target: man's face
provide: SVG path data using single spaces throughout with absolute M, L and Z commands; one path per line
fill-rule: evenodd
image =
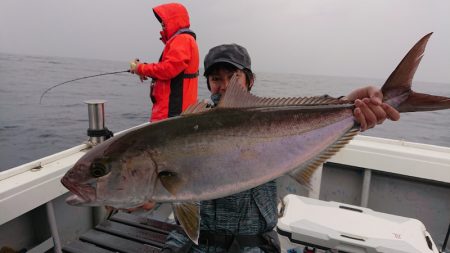
M 209 85 L 210 83 L 211 93 L 214 94 L 219 94 L 223 95 L 225 92 L 229 84 L 232 77 L 235 73 L 237 74 L 238 82 L 243 88 L 245 90 L 247 90 L 246 78 L 245 73 L 241 70 L 237 69 L 236 71 L 231 71 L 223 68 L 219 68 L 211 73 L 208 77 Z

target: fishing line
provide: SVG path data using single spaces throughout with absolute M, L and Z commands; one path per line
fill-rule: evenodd
M 130 72 L 130 70 L 123 70 L 125 71 L 120 71 L 105 73 L 88 76 L 83 77 L 74 79 L 72 80 L 66 81 L 62 83 L 57 84 L 45 90 L 41 95 L 40 99 L 39 104 L 41 104 L 43 98 L 46 93 L 47 93 L 54 88 L 64 84 L 80 80 L 89 78 L 101 76 L 105 75 L 109 75 L 123 73 Z

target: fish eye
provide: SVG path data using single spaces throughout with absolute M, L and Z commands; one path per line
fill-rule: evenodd
M 111 171 L 101 163 L 93 163 L 91 166 L 90 170 L 91 176 L 95 177 L 96 178 L 101 177 L 109 173 Z

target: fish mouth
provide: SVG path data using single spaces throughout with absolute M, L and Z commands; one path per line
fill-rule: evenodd
M 95 201 L 96 197 L 95 190 L 95 188 L 89 185 L 85 184 L 74 183 L 64 176 L 61 180 L 61 183 L 74 195 L 72 195 L 67 198 L 66 197 L 66 202 L 70 205 L 79 206 L 83 206 L 91 204 Z

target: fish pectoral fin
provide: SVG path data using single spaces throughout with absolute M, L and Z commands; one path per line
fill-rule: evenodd
M 158 177 L 161 182 L 161 183 L 165 189 L 169 192 L 174 195 L 176 195 L 179 189 L 184 185 L 185 181 L 181 178 L 179 174 L 175 172 L 165 171 L 161 171 L 163 172 L 158 173 Z
M 175 215 L 177 219 L 180 223 L 183 229 L 187 235 L 194 243 L 198 245 L 198 241 L 200 229 L 200 202 L 181 202 L 179 203 L 174 203 L 172 204 Z

